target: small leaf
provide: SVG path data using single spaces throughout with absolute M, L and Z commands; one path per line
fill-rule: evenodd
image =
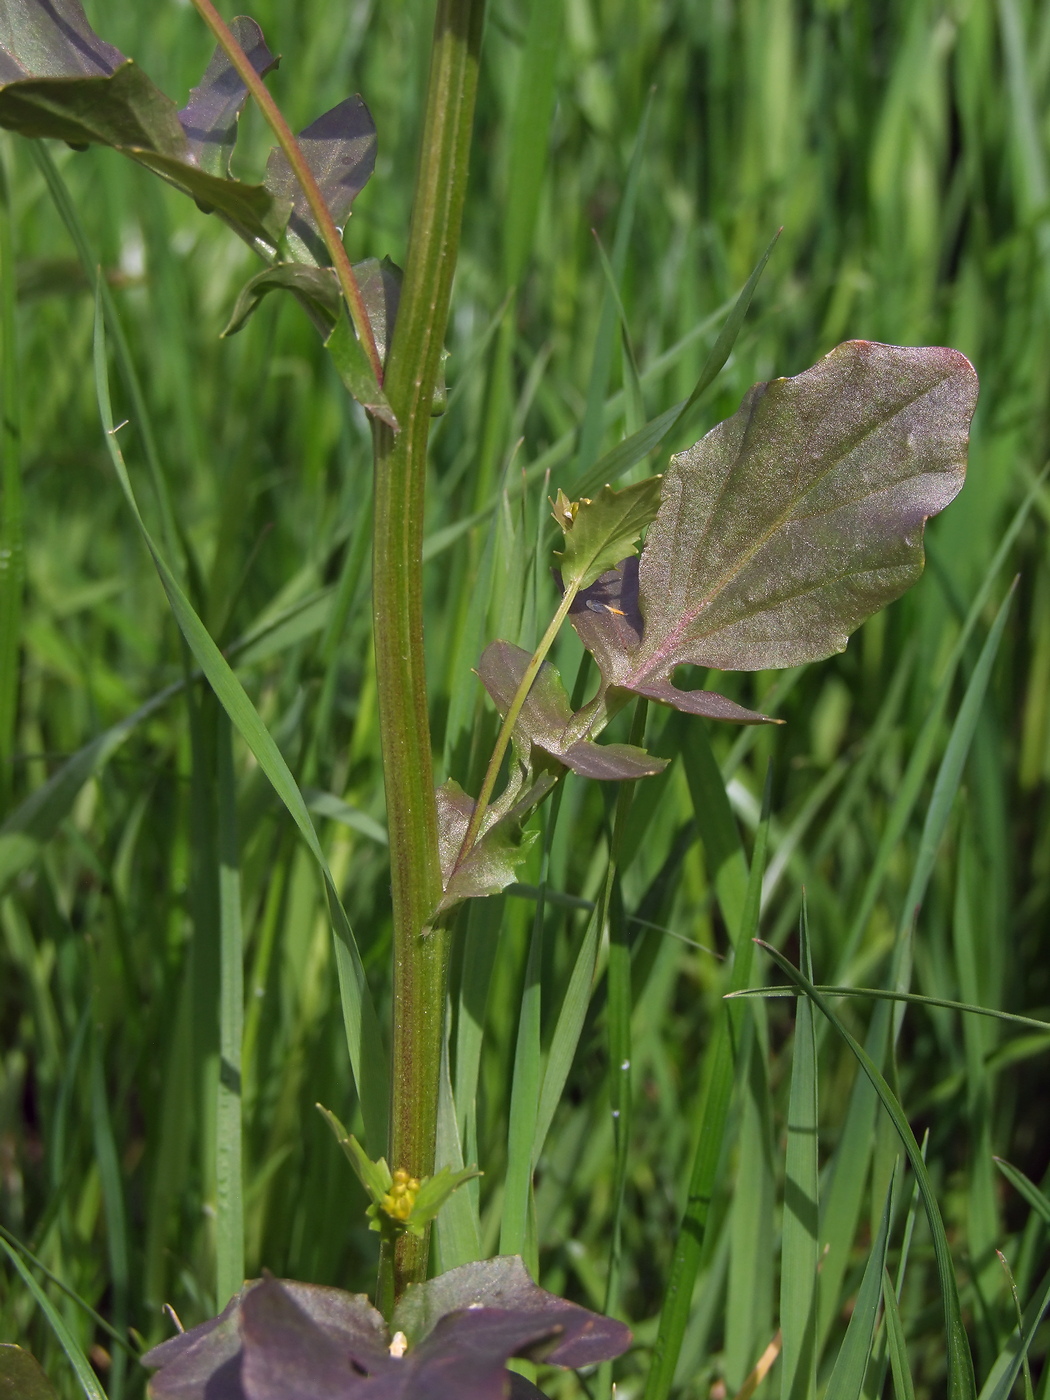
M 11 1343 L 0 1343 L 0 1400 L 57 1400 L 57 1393 L 40 1365 L 30 1353 Z
M 201 169 L 214 176 L 225 178 L 230 175 L 230 160 L 236 140 L 238 121 L 247 96 L 247 89 L 221 46 L 217 46 L 200 84 L 191 91 L 187 105 L 178 115 L 187 138 L 189 153 Z M 254 20 L 245 16 L 238 16 L 230 21 L 229 28 L 258 75 L 263 76 L 277 66 L 280 61 L 268 49 L 260 27 Z
M 555 782 L 551 775 L 543 775 L 525 798 L 504 815 L 494 807 L 486 815 L 486 823 L 472 849 L 461 863 L 456 862 L 476 803 L 451 779 L 437 789 L 438 836 L 444 893 L 436 912 L 447 910 L 462 900 L 497 894 L 514 881 L 516 871 L 536 837 L 536 832 L 522 833 L 518 824 L 528 807 L 536 804 Z M 489 816 L 496 816 L 496 821 L 488 822 Z
M 643 748 L 625 744 L 601 745 L 572 731 L 573 715 L 567 694 L 556 669 L 544 661 L 521 710 L 514 730 L 532 744 L 582 776 L 603 780 L 631 780 L 660 773 L 667 765 L 667 761 L 648 754 Z M 504 641 L 496 641 L 487 647 L 479 663 L 478 674 L 501 714 L 506 714 L 531 659 L 531 653 Z
M 343 310 L 324 346 L 329 352 L 346 388 L 371 414 L 385 422 L 396 431 L 399 425 L 392 409 L 377 381 L 371 365 L 354 331 L 347 314 Z
M 619 490 L 605 484 L 593 499 L 585 498 L 576 503 L 569 503 L 560 491 L 554 515 L 564 533 L 564 551 L 556 555 L 564 587 L 586 588 L 601 575 L 625 558 L 636 553 L 637 539 L 656 516 L 659 508 L 662 478 L 657 476 Z
M 355 1137 L 348 1132 L 336 1116 L 329 1110 L 318 1104 L 318 1109 L 326 1120 L 364 1189 L 373 1204 L 379 1206 L 391 1186 L 392 1178 L 390 1170 L 384 1158 L 374 1162 L 369 1158 Z
M 483 1175 L 475 1166 L 454 1171 L 446 1166 L 433 1176 L 424 1178 L 417 1192 L 407 1224 L 411 1233 L 422 1236 L 426 1228 L 437 1216 L 449 1197 L 467 1181 Z
M 243 328 L 266 294 L 275 290 L 289 290 L 311 306 L 329 327 L 334 326 L 340 310 L 341 298 L 338 282 L 332 269 L 314 267 L 303 263 L 279 262 L 256 274 L 242 287 L 227 324 L 222 333 L 224 337 L 231 336 Z
M 308 165 L 315 177 L 337 228 L 342 232 L 353 202 L 372 174 L 376 150 L 376 131 L 370 112 L 359 95 L 343 101 L 298 134 L 298 141 Z M 265 186 L 279 199 L 292 201 L 292 211 L 286 234 L 289 249 L 296 260 L 320 266 L 328 265 L 330 260 L 322 238 L 302 191 L 282 150 L 274 147 L 268 159 Z
M 425 1283 L 409 1286 L 396 1308 L 391 1326 L 404 1332 L 415 1349 L 449 1316 L 480 1316 L 490 1311 L 534 1320 L 558 1329 L 558 1342 L 545 1358 L 554 1364 L 579 1368 L 618 1356 L 630 1345 L 631 1333 L 622 1323 L 599 1315 L 537 1287 L 519 1256 L 504 1256 L 461 1266 Z

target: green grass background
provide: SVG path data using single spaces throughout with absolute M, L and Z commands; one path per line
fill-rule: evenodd
M 493 0 L 488 16 L 470 185 L 448 342 L 449 410 L 434 426 L 428 511 L 427 646 L 438 767 L 475 788 L 496 728 L 470 668 L 493 636 L 532 646 L 557 602 L 544 551 L 546 498 L 625 434 L 689 393 L 733 299 L 777 228 L 784 227 L 728 366 L 645 475 L 734 409 L 752 381 L 801 371 L 844 338 L 957 346 L 975 363 L 982 385 L 965 491 L 928 532 L 928 571 L 910 595 L 865 625 L 841 658 L 792 672 L 717 677 L 718 688 L 787 720 L 782 730 L 740 731 L 650 711 L 649 742 L 676 762 L 638 790 L 626 826 L 612 941 L 588 942 L 588 908 L 605 884 L 614 794 L 571 776 L 515 893 L 470 907 L 453 966 L 451 1076 L 465 1155 L 485 1170 L 440 1246 L 444 1260 L 519 1246 L 548 1287 L 629 1320 L 637 1346 L 615 1369 L 620 1399 L 641 1395 L 700 1125 L 699 1108 L 768 765 L 772 806 L 761 932 L 796 959 L 804 887 L 815 981 L 889 987 L 1050 1017 L 1050 624 L 1045 466 L 1050 426 L 1050 10 L 1033 0 Z M 110 1323 L 159 1341 L 168 1301 L 188 1326 L 216 1308 L 216 1101 L 219 1083 L 217 705 L 198 681 L 150 710 L 30 826 L 23 805 L 66 760 L 186 674 L 179 634 L 108 460 L 94 395 L 91 286 L 27 145 L 5 134 L 5 440 L 4 549 L 24 549 L 24 605 L 13 567 L 0 574 L 0 799 L 10 824 L 0 835 L 0 1224 Z M 369 624 L 370 439 L 299 307 L 274 295 L 236 339 L 218 337 L 253 258 L 216 220 L 111 152 L 52 149 L 125 324 L 162 470 L 159 494 L 125 385 L 113 370 L 119 437 L 144 515 L 305 790 L 385 1021 L 389 1017 L 388 873 Z M 781 1269 L 828 1245 L 818 1291 L 807 1265 L 790 1287 L 817 1310 L 819 1349 L 786 1400 L 825 1390 L 878 1226 L 899 1143 L 857 1085 L 855 1060 L 816 1016 L 808 1090 L 790 1001 L 742 1011 L 732 1098 L 675 1394 L 735 1394 L 778 1327 Z M 313 1103 L 359 1125 L 318 868 L 239 739 L 233 759 L 244 937 L 243 1192 L 247 1269 L 370 1291 L 377 1257 L 360 1190 Z M 924 1006 L 893 1012 L 856 998 L 837 1004 L 853 1033 L 873 1046 L 921 1139 L 955 1260 L 979 1387 L 1018 1324 L 1001 1248 L 1024 1304 L 1044 1286 L 1048 1223 L 994 1169 L 994 1152 L 1040 1183 L 1050 1167 L 1048 1036 Z M 269 84 L 297 127 L 359 90 L 379 129 L 379 162 L 346 233 L 352 257 L 404 255 L 432 9 L 402 0 L 261 2 L 252 9 L 284 63 Z M 945 1393 L 945 1336 L 931 1237 L 904 1176 L 888 1241 L 905 1345 L 884 1384 L 926 1397 Z M 190 6 L 97 3 L 91 20 L 181 103 L 212 49 Z M 574 1060 L 544 1143 L 536 1141 L 536 1093 L 580 948 L 597 966 Z M 0 1275 L 0 1336 L 32 1347 L 66 1397 L 81 1392 L 34 1301 L 6 1262 Z M 811 1093 L 818 1159 L 791 1148 L 787 1110 Z M 255 112 L 246 114 L 238 169 L 258 176 L 270 142 Z M 142 1394 L 145 1374 L 95 1354 L 111 1400 Z M 80 1306 L 48 1285 L 83 1347 L 114 1347 Z M 1019 578 L 984 696 L 980 653 L 1015 572 Z M 615 1046 L 630 1046 L 630 1110 L 614 1142 Z M 611 255 L 626 315 L 620 326 L 591 230 Z M 603 1393 L 607 1376 L 549 1382 L 563 1398 Z M 791 1204 L 819 1170 L 820 1225 Z M 567 635 L 554 656 L 571 688 L 581 651 Z M 863 1393 L 887 1377 L 883 1328 Z M 1032 1350 L 1035 1384 L 1047 1395 L 1046 1338 Z M 522 1147 L 539 1160 L 534 1194 L 524 1194 Z

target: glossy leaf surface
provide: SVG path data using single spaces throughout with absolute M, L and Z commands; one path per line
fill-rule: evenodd
M 341 102 L 299 133 L 297 139 L 307 163 L 315 177 L 337 228 L 342 232 L 354 200 L 372 174 L 376 151 L 376 131 L 370 112 L 360 96 L 354 96 Z M 265 185 L 279 199 L 292 201 L 292 212 L 286 232 L 287 242 L 294 259 L 319 266 L 329 265 L 330 260 L 313 216 L 283 151 L 275 147 L 268 158 Z
M 247 96 L 247 89 L 222 48 L 218 45 L 200 83 L 191 91 L 187 105 L 178 115 L 186 135 L 190 154 L 203 170 L 212 175 L 228 178 L 230 172 L 230 162 L 237 135 L 237 124 Z M 268 48 L 259 25 L 245 15 L 230 20 L 229 28 L 257 73 L 262 76 L 276 67 L 279 61 Z
M 573 715 L 568 697 L 557 670 L 547 661 L 541 667 L 516 722 L 518 734 L 574 771 L 584 776 L 604 780 L 629 780 L 657 774 L 667 766 L 665 760 L 651 756 L 639 747 L 626 744 L 599 745 L 592 740 L 579 737 L 572 732 Z M 530 653 L 505 641 L 496 641 L 486 648 L 478 667 L 479 676 L 502 715 L 507 712 L 531 658 Z

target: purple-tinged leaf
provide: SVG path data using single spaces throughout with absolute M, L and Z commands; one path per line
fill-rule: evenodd
M 605 688 L 641 694 L 687 711 L 749 724 L 766 719 L 710 692 L 681 692 L 670 683 L 674 667 L 687 663 L 728 670 L 755 670 L 819 660 L 843 648 L 852 629 L 915 582 L 923 567 L 922 537 L 925 520 L 951 502 L 963 483 L 969 423 L 976 403 L 977 380 L 966 358 L 946 348 L 911 349 L 848 341 L 803 375 L 752 387 L 738 412 L 673 460 L 663 482 L 662 503 L 639 561 L 630 557 L 576 597 L 569 619 L 599 664 Z
M 57 1393 L 45 1373 L 31 1353 L 12 1343 L 0 1343 L 0 1400 L 57 1400 Z
M 370 112 L 359 95 L 343 101 L 298 134 L 298 141 L 307 163 L 314 175 L 337 228 L 342 232 L 353 202 L 372 174 L 376 150 L 376 131 Z M 273 148 L 268 159 L 265 184 L 278 198 L 292 200 L 292 212 L 286 232 L 288 245 L 294 259 L 320 266 L 328 265 L 330 259 L 313 216 L 285 155 L 279 148 Z
M 143 1365 L 152 1368 L 160 1368 L 149 1384 L 150 1400 L 245 1400 L 240 1378 L 241 1343 L 237 1313 L 244 1295 L 243 1289 L 227 1306 L 222 1314 L 153 1348 L 142 1357 Z
M 310 1294 L 320 1292 L 307 1285 L 291 1285 L 266 1277 L 241 1301 L 240 1318 L 243 1347 L 242 1382 L 247 1400 L 335 1400 L 360 1390 L 363 1379 L 388 1369 L 391 1361 L 382 1318 L 366 1301 L 335 1290 L 323 1290 L 327 1299 L 311 1298 Z
M 817 365 L 794 378 L 753 386 L 737 413 L 672 462 L 664 481 L 663 504 L 647 538 L 639 569 L 639 605 L 645 621 L 643 636 L 623 682 L 629 688 L 666 679 L 677 664 L 689 663 L 729 670 L 754 670 L 819 660 L 844 649 L 848 636 L 867 616 L 901 594 L 922 573 L 924 520 L 948 505 L 963 485 L 969 425 L 977 399 L 977 379 L 965 356 L 944 348 L 908 349 L 855 340 L 839 346 Z
M 435 1331 L 442 1319 L 450 1315 L 481 1315 L 490 1310 L 524 1318 L 559 1331 L 556 1344 L 544 1358 L 555 1364 L 579 1368 L 618 1356 L 630 1345 L 631 1333 L 624 1324 L 597 1314 L 543 1290 L 534 1283 L 519 1256 L 503 1256 L 462 1266 L 420 1285 L 410 1285 L 396 1308 L 392 1325 L 406 1334 L 412 1347 L 417 1347 Z
M 516 879 L 516 871 L 536 837 L 536 832 L 521 833 L 519 822 L 555 782 L 551 775 L 543 774 L 523 798 L 516 802 L 509 812 L 503 813 L 495 806 L 490 808 L 480 834 L 472 849 L 461 862 L 456 863 L 476 803 L 453 779 L 448 781 L 436 791 L 439 851 L 444 892 L 436 912 L 444 911 L 465 899 L 483 897 L 499 893 Z
M 626 1327 L 535 1288 L 519 1260 L 500 1259 L 466 1267 L 408 1291 L 394 1319 L 398 1330 L 411 1330 L 408 1354 L 392 1353 L 384 1320 L 366 1300 L 334 1289 L 267 1278 L 247 1284 L 222 1316 L 153 1349 L 143 1361 L 161 1368 L 148 1387 L 152 1400 L 508 1400 L 543 1400 L 541 1391 L 504 1370 L 508 1358 L 520 1357 L 577 1367 L 618 1356 L 631 1341 Z
M 564 535 L 564 549 L 556 556 L 564 586 L 585 589 L 602 574 L 625 558 L 635 554 L 637 539 L 656 516 L 660 503 L 661 478 L 656 476 L 617 491 L 605 484 L 594 498 L 571 502 L 559 490 L 554 515 Z
M 572 732 L 573 715 L 568 697 L 557 671 L 550 663 L 543 662 L 519 715 L 515 731 L 544 752 L 582 776 L 604 780 L 631 780 L 657 774 L 665 769 L 667 761 L 650 755 L 639 747 L 623 744 L 601 745 Z M 479 663 L 478 674 L 501 714 L 506 714 L 531 659 L 530 653 L 505 641 L 496 641 L 487 647 Z
M 217 46 L 200 84 L 191 91 L 187 105 L 179 113 L 179 120 L 186 134 L 190 157 L 204 170 L 212 175 L 225 178 L 230 175 L 230 161 L 236 140 L 238 121 L 248 94 L 247 89 L 221 46 Z M 258 75 L 263 76 L 277 66 L 280 60 L 268 49 L 260 26 L 251 17 L 239 16 L 230 21 L 230 30 Z
M 57 77 L 108 76 L 125 61 L 123 53 L 94 34 L 79 0 L 0 0 L 0 81 L 4 84 L 26 77 Z
M 80 148 L 92 143 L 110 146 L 149 168 L 191 196 L 207 211 L 218 210 L 238 233 L 270 258 L 274 253 L 291 209 L 291 199 L 276 198 L 265 187 L 223 178 L 200 167 L 174 104 L 135 64 L 93 33 L 78 0 L 0 0 L 0 125 L 27 136 L 58 139 Z

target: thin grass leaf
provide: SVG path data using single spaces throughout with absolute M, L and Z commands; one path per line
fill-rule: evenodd
M 20 683 L 19 655 L 21 646 L 25 567 L 20 416 L 20 361 L 17 342 L 15 312 L 16 286 L 14 240 L 6 150 L 0 154 L 0 810 L 6 810 L 13 776 L 12 765 Z
M 500 1255 L 522 1255 L 534 1273 L 537 1262 L 529 1257 L 535 1252 L 535 1240 L 530 1250 L 528 1225 L 535 1160 L 538 1156 L 538 1120 L 543 1081 L 540 1035 L 541 1022 L 542 906 L 538 904 L 539 916 L 534 918 L 519 1010 L 508 1118 L 507 1161 L 499 1249 Z
M 576 458 L 576 478 L 586 478 L 597 457 L 604 428 L 603 411 L 616 336 L 617 310 L 614 300 L 607 290 L 602 300 Z M 651 93 L 643 112 L 624 186 L 616 227 L 611 258 L 611 269 L 614 282 L 619 283 L 624 273 L 635 215 L 652 109 Z M 576 495 L 587 494 L 579 490 Z
M 787 1124 L 780 1300 L 780 1319 L 782 1339 L 781 1400 L 812 1400 L 816 1388 L 817 1294 L 819 1243 L 818 1080 L 812 1006 L 800 999 L 797 1006 Z M 808 922 L 804 903 L 800 930 L 802 963 L 810 965 Z
M 779 231 L 772 240 L 731 307 L 720 332 L 706 359 L 695 385 L 688 398 L 659 415 L 612 449 L 578 480 L 574 480 L 571 494 L 578 496 L 586 494 L 605 481 L 615 481 L 658 447 L 679 424 L 693 406 L 712 384 L 726 363 L 741 329 L 755 290 L 779 236 Z
M 385 1144 L 388 1106 L 387 1073 L 379 1027 L 360 956 L 333 879 L 299 788 L 278 748 L 241 685 L 181 589 L 143 521 L 122 456 L 116 442 L 106 368 L 105 335 L 102 314 L 95 315 L 95 372 L 99 406 L 107 448 L 126 500 L 155 565 L 173 613 L 190 648 L 224 709 L 256 758 L 304 838 L 322 873 L 332 926 L 342 1006 L 350 1057 L 364 1117 L 366 1135 L 370 1144 Z
M 997 1358 L 980 1392 L 979 1400 L 1007 1400 L 1023 1363 L 1027 1357 L 1035 1336 L 1050 1306 L 1050 1272 L 1041 1281 L 1038 1288 L 1024 1310 L 1020 1328 L 1011 1334 L 1010 1340 Z
M 698 1113 L 700 1128 L 684 1216 L 677 1237 L 660 1317 L 657 1337 L 644 1393 L 644 1400 L 666 1400 L 673 1384 L 688 1320 L 693 1290 L 701 1260 L 718 1169 L 724 1143 L 733 1086 L 734 1064 L 734 1012 L 728 1006 L 714 1029 L 709 1057 L 711 1066 Z M 759 925 L 762 881 L 768 845 L 771 774 L 767 774 L 762 820 L 756 838 L 735 944 L 736 951 L 727 990 L 732 991 L 748 985 L 751 975 L 753 939 Z
M 971 1003 L 929 996 L 924 994 L 900 992 L 879 988 L 865 988 L 817 984 L 817 990 L 826 996 L 867 998 L 873 1000 L 920 1005 L 977 1015 L 1005 1023 L 1037 1029 L 1050 1035 L 1050 1022 Z M 746 989 L 732 994 L 735 999 L 762 999 L 782 996 L 797 997 L 801 994 L 797 987 L 776 986 Z
M 1001 1157 L 995 1156 L 994 1161 L 1001 1173 L 1027 1202 L 1041 1219 L 1050 1227 L 1050 1199 L 1025 1174 Z
M 61 1314 L 53 1305 L 16 1253 L 0 1235 L 0 1247 L 5 1253 L 39 1307 L 63 1349 L 73 1369 L 80 1387 L 87 1400 L 108 1400 L 79 1344 Z
M 91 1059 L 91 1113 L 94 1148 L 105 1211 L 105 1228 L 110 1275 L 113 1291 L 112 1320 L 118 1333 L 126 1336 L 129 1318 L 130 1266 L 128 1233 L 124 1187 L 108 1103 L 98 1031 L 92 1036 Z M 126 1352 L 118 1348 L 113 1356 L 109 1382 L 110 1400 L 121 1400 L 124 1390 L 126 1371 Z
M 888 1272 L 883 1272 L 882 1287 L 886 1324 L 887 1347 L 897 1400 L 915 1400 L 915 1392 L 908 1359 L 906 1342 L 896 1293 Z
M 873 1339 L 885 1272 L 891 1215 L 892 1185 L 885 1198 L 879 1231 L 868 1259 L 844 1339 L 838 1353 L 826 1390 L 826 1400 L 860 1400 Z
M 480 1222 L 477 1206 L 477 1193 L 467 1190 L 468 1182 L 464 1182 L 447 1200 L 435 1221 L 435 1243 L 437 1251 L 437 1274 L 481 1259 Z M 448 1032 L 450 1017 L 446 1016 L 446 1034 L 443 1046 L 438 1108 L 435 1171 L 447 1169 L 455 1175 L 464 1171 L 464 1161 L 450 1079 Z
M 216 1306 L 220 1312 L 243 1285 L 245 1276 L 242 1133 L 243 963 L 240 855 L 237 822 L 232 732 L 227 714 L 220 712 L 216 723 L 220 962 L 220 1013 L 219 1068 L 216 1109 Z
M 905 922 L 914 919 L 922 903 L 938 851 L 956 796 L 988 686 L 1009 610 L 1017 584 L 1015 579 L 998 611 L 968 683 L 937 774 L 902 915 Z
M 846 1029 L 826 998 L 818 992 L 811 981 L 777 950 L 760 940 L 760 944 L 781 970 L 813 1001 L 854 1055 L 876 1092 L 899 1135 L 916 1177 L 930 1227 L 944 1309 L 948 1368 L 948 1393 L 951 1400 L 972 1400 L 976 1393 L 972 1361 L 962 1320 L 954 1268 L 936 1195 L 921 1152 L 899 1103 L 873 1061 Z

